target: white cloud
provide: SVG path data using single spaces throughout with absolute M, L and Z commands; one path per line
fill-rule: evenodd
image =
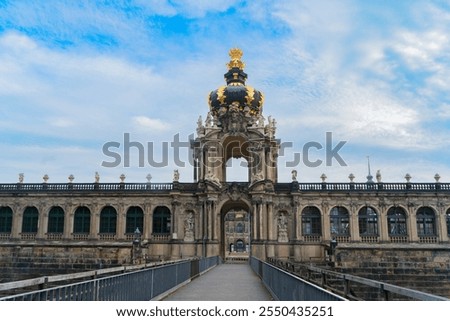
M 171 127 L 169 123 L 164 122 L 159 119 L 153 119 L 146 116 L 135 116 L 137 117 L 133 117 L 133 121 L 136 126 L 137 126 L 139 130 L 150 131 L 148 132 L 161 131 L 167 131 L 172 128 Z

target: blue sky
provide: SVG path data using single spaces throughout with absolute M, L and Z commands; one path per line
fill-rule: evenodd
M 267 1 L 179 1 L 136 0 L 120 1 L 0 1 L 0 182 L 17 182 L 19 172 L 25 174 L 25 182 L 41 182 L 44 174 L 48 174 L 51 182 L 65 182 L 71 173 L 77 182 L 92 182 L 96 171 L 100 173 L 102 182 L 116 182 L 124 172 L 127 182 L 145 182 L 149 172 L 155 182 L 171 181 L 174 168 L 172 149 L 168 149 L 169 163 L 165 168 L 139 167 L 137 150 L 133 150 L 130 167 L 101 167 L 102 161 L 112 161 L 101 150 L 106 142 L 123 142 L 125 133 L 129 133 L 131 140 L 142 143 L 154 142 L 154 160 L 163 160 L 163 142 L 171 142 L 177 133 L 184 142 L 194 133 L 198 116 L 207 114 L 207 93 L 222 85 L 230 47 L 243 49 L 249 84 L 265 94 L 264 114 L 277 120 L 277 138 L 292 144 L 279 159 L 279 181 L 290 181 L 291 169 L 285 166 L 308 142 L 315 141 L 325 146 L 326 132 L 333 132 L 333 145 L 346 140 L 339 152 L 347 167 L 335 162 L 330 166 L 308 167 L 302 162 L 296 166 L 299 181 L 318 182 L 322 173 L 328 175 L 328 181 L 345 182 L 351 172 L 356 176 L 355 181 L 366 181 L 368 155 L 373 173 L 379 169 L 385 182 L 403 181 L 406 173 L 412 175 L 412 181 L 434 181 L 434 174 L 439 173 L 443 182 L 450 180 L 450 1 L 382 1 Z M 192 167 L 179 168 L 181 181 L 192 181 Z M 309 155 L 310 160 L 325 159 L 324 149 Z M 189 151 L 181 149 L 181 157 L 187 162 Z M 234 174 L 237 180 L 243 172 L 238 168 Z

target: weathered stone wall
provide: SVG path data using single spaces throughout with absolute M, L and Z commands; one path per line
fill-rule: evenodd
M 342 244 L 337 247 L 336 252 L 336 268 L 342 272 L 365 277 L 371 279 L 388 283 L 450 298 L 450 248 L 446 245 L 427 245 L 429 246 L 410 244 L 385 244 L 365 246 L 361 244 Z
M 4 245 L 0 247 L 0 282 L 5 282 L 30 278 L 46 275 L 50 275 L 70 273 L 99 269 L 121 265 L 130 260 L 131 246 L 121 246 L 107 247 L 79 245 L 37 245 L 33 246 L 29 245 Z

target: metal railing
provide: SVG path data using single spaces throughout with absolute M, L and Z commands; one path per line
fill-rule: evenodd
M 357 288 L 364 288 L 369 289 L 369 292 L 374 293 L 381 297 L 381 300 L 409 300 L 432 301 L 448 301 L 449 299 L 439 296 L 382 282 L 377 281 L 357 276 L 332 271 L 309 265 L 280 260 L 273 258 L 269 258 L 268 262 L 293 275 L 297 276 L 321 287 L 339 294 L 348 299 L 355 300 L 363 300 L 365 299 L 356 295 Z
M 128 267 L 122 267 L 65 275 L 51 276 L 0 284 L 0 290 L 9 290 L 24 287 L 44 285 L 48 286 L 50 282 L 69 282 L 78 278 L 95 277 L 95 279 L 48 288 L 0 298 L 0 301 L 137 301 L 150 300 L 190 280 L 210 268 L 220 264 L 220 257 L 201 258 L 169 262 L 159 265 Z M 98 278 L 99 274 L 124 272 L 120 274 Z M 132 268 L 139 270 L 128 271 Z
M 277 267 L 262 261 L 254 257 L 250 257 L 250 264 L 253 270 L 262 280 L 267 289 L 271 292 L 272 296 L 278 300 L 285 301 L 346 301 L 346 299 L 340 296 L 322 288 L 310 282 L 304 280 Z

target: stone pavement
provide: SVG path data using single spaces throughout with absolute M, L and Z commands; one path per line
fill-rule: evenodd
M 163 299 L 165 301 L 266 301 L 273 300 L 271 296 L 257 275 L 252 270 L 248 264 L 221 264 L 201 276 L 194 279 L 194 280 Z

